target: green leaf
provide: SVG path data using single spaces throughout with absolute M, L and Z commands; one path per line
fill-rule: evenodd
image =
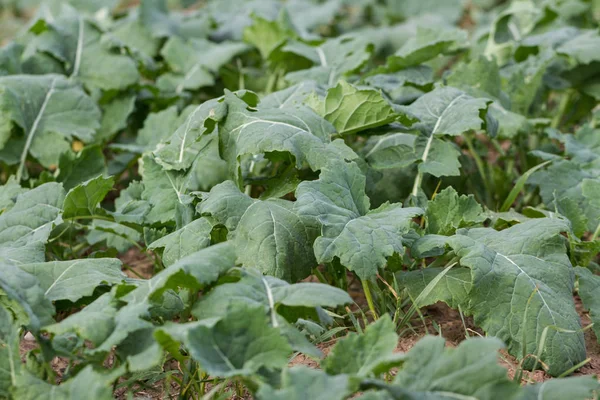
M 158 222 L 164 223 L 176 220 L 175 219 L 178 207 L 186 208 L 191 200 L 186 194 L 190 181 L 189 176 L 177 171 L 168 171 L 162 168 L 151 154 L 145 154 L 140 160 L 140 172 L 143 179 L 144 189 L 141 196 L 142 200 L 146 201 L 151 205 L 151 209 L 145 217 L 147 221 L 151 223 Z
M 75 302 L 83 297 L 92 295 L 97 287 L 104 284 L 110 285 L 120 283 L 125 279 L 125 275 L 121 272 L 121 261 L 117 259 L 104 258 L 60 261 L 20 265 L 19 268 L 37 278 L 40 286 L 44 291 L 44 296 L 51 301 L 64 300 Z
M 235 42 L 228 42 L 214 43 L 204 39 L 190 39 L 185 41 L 177 37 L 171 37 L 162 49 L 161 54 L 171 69 L 172 73 L 168 73 L 161 76 L 157 83 L 160 88 L 180 93 L 184 90 L 195 90 L 205 86 L 212 86 L 214 82 L 214 75 L 225 64 L 237 55 L 247 50 L 247 45 Z
M 584 400 L 592 398 L 597 393 L 600 388 L 598 381 L 594 376 L 578 376 L 558 379 L 553 379 L 538 383 L 525 386 L 522 395 L 516 398 L 519 400 L 532 400 L 536 399 L 553 400 L 558 400 L 566 398 L 574 400 Z
M 369 138 L 364 150 L 368 149 L 365 158 L 374 169 L 381 170 L 405 167 L 414 163 L 417 159 L 414 148 L 415 140 L 418 136 L 402 132 L 398 132 L 382 136 Z
M 110 177 L 106 178 L 102 176 L 98 176 L 79 185 L 70 190 L 65 197 L 63 209 L 63 219 L 73 219 L 79 217 L 86 217 L 96 215 L 96 210 L 99 204 L 113 187 L 114 183 L 114 178 Z
M 246 211 L 256 200 L 241 192 L 233 181 L 226 181 L 214 186 L 208 194 L 203 196 L 202 201 L 197 207 L 197 212 L 204 216 L 210 216 L 217 221 L 217 223 L 223 225 L 231 232 L 235 230 Z
M 33 76 L 29 75 L 13 75 L 0 78 L 0 119 L 11 122 L 0 126 L 0 150 L 13 141 L 14 146 L 10 149 L 20 155 L 20 163 L 17 177 L 18 181 L 26 174 L 25 162 L 29 154 L 37 158 L 44 157 L 40 160 L 45 166 L 58 163 L 59 156 L 68 146 L 67 142 L 75 137 L 85 142 L 93 140 L 94 132 L 99 128 L 100 112 L 93 100 L 74 82 L 58 75 Z M 48 158 L 44 156 L 44 151 L 55 150 L 62 143 L 61 151 Z M 14 125 L 22 130 L 23 136 L 11 136 L 11 130 Z
M 454 233 L 456 229 L 479 224 L 485 221 L 486 217 L 481 206 L 476 201 L 472 195 L 467 196 L 463 195 L 459 196 L 457 192 L 452 187 L 448 187 L 435 196 L 433 200 L 428 203 L 427 209 L 425 216 L 427 223 L 426 232 L 431 234 L 450 235 Z
M 315 240 L 314 249 L 318 262 L 331 262 L 335 257 L 339 257 L 342 264 L 363 279 L 374 277 L 378 269 L 385 265 L 387 257 L 404 253 L 403 236 L 410 232 L 412 218 L 421 214 L 422 210 L 418 208 L 402 208 L 401 204 L 385 204 L 374 210 L 369 211 L 369 200 L 365 193 L 366 178 L 355 163 L 341 165 L 323 168 L 319 179 L 315 181 L 305 181 L 300 184 L 296 192 L 296 208 L 300 215 L 315 219 L 317 224 L 321 224 L 321 236 Z
M 26 192 L 28 190 L 21 187 L 19 183 L 15 178 L 15 176 L 10 176 L 5 184 L 1 186 L 0 195 L 0 215 L 5 212 L 11 209 L 14 205 L 19 195 Z
M 235 266 L 235 253 L 230 241 L 214 245 L 190 254 L 182 258 L 151 278 L 149 282 L 151 288 L 149 296 L 157 300 L 166 290 L 171 289 L 175 290 L 181 287 L 184 287 L 197 290 L 216 281 L 219 277 L 231 269 Z
M 338 341 L 322 364 L 323 369 L 330 375 L 349 374 L 364 378 L 385 372 L 394 364 L 399 364 L 400 360 L 393 353 L 399 339 L 395 331 L 395 327 L 389 316 L 385 315 L 374 323 L 367 326 L 363 334 L 356 334 L 352 333 Z
M 469 294 L 472 288 L 471 271 L 467 268 L 453 268 L 447 272 L 437 284 L 433 290 L 424 297 L 420 299 L 418 306 L 421 307 L 429 306 L 441 301 L 453 308 L 463 307 L 463 311 L 468 304 Z M 423 291 L 430 282 L 443 271 L 443 268 L 426 268 L 424 269 L 398 273 L 397 277 L 399 281 L 408 291 L 412 299 L 416 299 Z
M 189 329 L 185 339 L 185 343 L 192 357 L 200 363 L 201 367 L 211 375 L 220 377 L 247 376 L 256 372 L 261 368 L 282 368 L 287 364 L 289 356 L 292 350 L 286 339 L 282 337 L 279 330 L 269 325 L 269 320 L 262 307 L 240 306 L 230 310 L 221 320 L 209 320 L 201 321 Z
M 588 64 L 595 61 L 600 61 L 598 54 L 600 50 L 600 36 L 597 30 L 593 29 L 594 30 L 584 30 L 578 35 L 562 44 L 556 49 L 557 53 L 566 55 L 571 58 L 576 62 L 580 64 Z
M 218 99 L 205 102 L 191 111 L 186 119 L 172 135 L 161 142 L 153 153 L 157 162 L 167 170 L 177 170 L 188 169 L 199 155 L 215 137 L 203 136 L 211 132 L 219 121 L 225 117 L 227 110 L 227 106 Z
M 102 33 L 95 24 L 87 20 L 69 5 L 63 3 L 54 10 L 45 9 L 43 15 L 45 30 L 29 42 L 30 52 L 36 51 L 50 54 L 64 65 L 65 75 L 80 79 L 89 89 L 116 90 L 121 90 L 136 83 L 140 79 L 135 61 L 127 55 L 116 49 L 111 48 L 103 38 Z
M 196 252 L 210 245 L 211 241 L 211 235 L 213 224 L 208 220 L 204 218 L 200 218 L 186 225 L 182 228 L 151 243 L 148 247 L 149 249 L 164 248 L 162 256 L 162 260 L 165 266 L 171 265 L 180 259 L 188 255 Z
M 108 400 L 113 399 L 112 390 L 112 381 L 116 379 L 115 374 L 106 375 L 95 371 L 90 364 L 73 377 L 57 386 L 49 384 L 27 372 L 23 373 L 18 377 L 16 385 L 11 394 L 16 398 L 26 400 L 32 400 L 47 397 L 50 392 L 53 399 L 60 400 L 69 400 L 86 397 L 101 400 Z
M 598 294 L 600 291 L 600 277 L 592 273 L 589 269 L 582 267 L 576 267 L 575 271 L 577 275 L 579 284 L 578 289 L 578 293 L 586 309 L 589 310 L 591 319 L 594 324 L 593 329 L 595 334 L 599 337 L 600 331 L 600 310 L 599 308 L 600 304 Z
M 581 211 L 574 216 L 576 216 L 583 213 L 588 220 L 587 229 L 592 232 L 597 226 L 597 222 L 600 218 L 600 208 L 595 206 L 583 193 L 583 182 L 589 179 L 597 181 L 597 176 L 593 169 L 584 168 L 575 162 L 570 160 L 562 160 L 557 162 L 553 162 L 548 168 L 536 171 L 529 179 L 530 183 L 539 187 L 544 204 L 551 207 L 556 203 L 560 204 L 563 199 L 569 199 L 570 203 L 575 202 Z M 589 183 L 587 183 L 588 189 L 589 192 Z
M 94 145 L 90 146 L 85 146 L 80 152 L 76 153 L 71 151 L 61 154 L 58 165 L 58 172 L 57 181 L 62 183 L 65 190 L 69 190 L 82 183 L 98 176 L 106 173 L 106 166 L 104 156 L 101 145 Z
M 473 287 L 470 294 L 470 308 L 477 324 L 489 334 L 497 336 L 507 343 L 509 352 L 519 359 L 526 354 L 538 354 L 542 332 L 548 327 L 545 345 L 541 353 L 541 361 L 547 364 L 551 375 L 558 375 L 585 359 L 585 347 L 579 319 L 572 297 L 574 285 L 574 273 L 566 251 L 564 239 L 559 233 L 569 231 L 569 226 L 561 219 L 533 219 L 499 232 L 488 228 L 477 228 L 461 231 L 449 240 L 450 245 L 461 259 L 459 264 L 472 269 Z M 528 360 L 524 366 L 532 365 Z
M 475 98 L 455 88 L 449 87 L 440 87 L 420 97 L 409 106 L 398 106 L 395 110 L 404 112 L 415 117 L 420 121 L 413 126 L 429 138 L 438 135 L 446 135 L 457 136 L 471 130 L 478 130 L 485 127 L 485 119 L 482 119 L 482 111 L 487 110 L 490 100 L 483 98 Z
M 288 152 L 295 157 L 296 168 L 301 169 L 306 162 L 312 170 L 317 170 L 326 165 L 332 160 L 344 159 L 348 153 L 340 151 L 340 147 L 330 143 L 330 136 L 335 133 L 334 127 L 306 106 L 299 108 L 260 109 L 256 111 L 252 110 L 246 102 L 230 92 L 226 92 L 225 101 L 228 106 L 228 115 L 219 127 L 219 135 L 221 155 L 228 163 L 231 177 L 240 180 L 239 158 L 245 155 L 254 155 L 273 152 Z
M 21 361 L 19 353 L 19 332 L 10 312 L 0 305 L 0 397 L 6 398 L 10 398 L 9 394 L 10 389 L 16 382 L 17 377 L 20 373 L 21 365 Z
M 103 107 L 103 112 L 100 129 L 96 137 L 96 141 L 106 141 L 112 138 L 116 134 L 127 127 L 128 118 L 134 110 L 135 107 L 136 95 L 124 95 L 121 97 L 117 97 L 113 99 Z
M 105 293 L 80 311 L 71 315 L 57 323 L 45 326 L 43 330 L 55 335 L 62 335 L 74 333 L 81 338 L 90 341 L 93 345 L 97 346 L 109 337 L 115 327 L 115 323 L 114 319 L 117 312 L 117 302 L 110 293 Z
M 292 83 L 299 83 L 306 80 L 314 80 L 329 87 L 333 86 L 338 80 L 342 76 L 349 74 L 358 70 L 368 61 L 371 55 L 372 45 L 358 37 L 352 37 L 343 37 L 331 38 L 316 46 L 311 46 L 301 42 L 295 41 L 289 41 L 282 49 L 283 52 L 291 53 L 304 58 L 313 62 L 315 66 L 311 68 L 289 73 L 285 76 L 286 80 Z
M 341 136 L 348 135 L 387 124 L 397 120 L 409 126 L 415 121 L 405 115 L 397 114 L 377 90 L 369 89 L 360 89 L 344 81 L 340 81 L 334 88 L 329 89 L 324 100 L 314 96 L 308 104 L 320 115 L 330 122 Z
M 352 299 L 347 293 L 340 289 L 323 284 L 306 282 L 291 284 L 271 276 L 263 276 L 252 270 L 244 270 L 242 278 L 238 281 L 217 286 L 196 305 L 193 314 L 199 318 L 221 317 L 227 314 L 228 310 L 238 305 L 249 304 L 256 306 L 262 306 L 266 312 L 271 312 L 272 321 L 276 320 L 274 314 L 277 310 L 279 305 L 290 307 L 301 307 L 313 308 L 321 306 L 328 307 L 335 307 L 351 303 Z
M 302 366 L 296 366 L 291 368 L 283 370 L 281 380 L 281 388 L 276 389 L 266 384 L 261 385 L 256 395 L 258 400 L 299 400 L 303 399 L 322 400 L 344 400 L 351 392 L 348 377 L 344 375 L 330 376 L 321 371 Z
M 19 264 L 45 261 L 45 244 L 49 237 L 54 224 L 59 222 L 58 220 L 65 196 L 62 186 L 56 183 L 47 183 L 19 195 L 13 208 L 0 215 L 0 258 Z
M 54 322 L 52 318 L 55 312 L 54 308 L 50 300 L 45 297 L 45 294 L 36 277 L 28 273 L 8 262 L 0 261 L 0 288 L 4 294 L 24 311 L 27 317 L 28 321 L 18 321 L 22 324 L 25 325 L 32 331 L 37 333 L 41 326 Z
M 313 220 L 297 214 L 294 209 L 294 203 L 288 201 L 275 199 L 255 202 L 248 207 L 240 219 L 234 234 L 233 239 L 237 255 L 237 260 L 245 266 L 258 268 L 264 273 L 293 282 L 303 279 L 308 276 L 317 265 L 312 250 L 312 245 L 317 233 L 317 229 Z
M 502 393 L 502 398 L 513 399 L 519 388 L 518 384 L 508 380 L 505 368 L 498 364 L 498 352 L 503 346 L 500 340 L 493 338 L 474 338 L 463 341 L 457 348 L 445 348 L 445 340 L 440 337 L 426 336 L 417 343 L 405 356 L 403 365 L 391 384 L 386 384 L 372 381 L 374 387 L 386 389 L 393 399 L 431 399 L 474 398 L 484 400 L 492 400 Z
M 459 29 L 433 29 L 422 27 L 417 27 L 416 35 L 412 37 L 392 56 L 387 59 L 386 70 L 391 72 L 421 64 L 439 55 L 447 53 L 451 53 L 465 46 L 467 39 L 467 33 Z
M 428 138 L 422 134 L 415 140 L 415 151 L 417 159 L 422 161 L 418 165 L 419 172 L 431 174 L 436 177 L 447 176 L 456 176 L 460 175 L 460 166 L 459 157 L 461 153 L 455 144 L 449 141 L 445 141 L 435 137 L 433 135 Z
M 212 22 L 207 13 L 198 11 L 175 12 L 168 9 L 168 3 L 164 0 L 143 0 L 140 5 L 139 10 L 139 18 L 140 22 L 148 31 L 152 37 L 161 38 L 176 36 L 185 37 L 193 37 L 202 38 L 207 36 L 212 28 L 211 23 Z

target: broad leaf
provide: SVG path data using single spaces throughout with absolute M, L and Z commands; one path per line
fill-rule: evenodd
M 399 119 L 404 125 L 409 125 L 414 121 L 404 115 L 396 113 L 378 91 L 370 89 L 360 89 L 344 81 L 340 81 L 335 87 L 330 89 L 324 99 L 313 97 L 309 104 L 316 112 L 330 122 L 342 136 L 385 125 Z
M 297 366 L 285 370 L 282 374 L 281 381 L 281 388 L 276 389 L 266 384 L 261 385 L 256 395 L 258 400 L 299 400 L 303 399 L 320 400 L 344 400 L 350 393 L 349 379 L 346 375 L 330 376 L 319 370 L 312 369 L 302 366 Z
M 71 219 L 79 217 L 89 217 L 96 214 L 96 209 L 99 204 L 113 187 L 114 181 L 112 177 L 106 178 L 100 175 L 99 177 L 89 180 L 77 186 L 69 191 L 65 197 L 63 209 L 63 219 Z
M 426 233 L 445 235 L 451 235 L 459 228 L 475 225 L 483 222 L 486 218 L 480 205 L 477 203 L 472 195 L 467 196 L 463 195 L 459 196 L 457 192 L 452 187 L 448 187 L 435 196 L 433 200 L 428 203 L 427 210 L 425 216 L 427 223 Z
M 13 208 L 0 215 L 0 259 L 5 259 L 18 264 L 22 263 L 41 262 L 45 261 L 45 246 L 54 224 L 59 222 L 59 217 L 65 196 L 65 192 L 60 184 L 54 183 L 48 183 L 19 195 Z
M 200 218 L 186 225 L 182 228 L 151 243 L 148 247 L 149 249 L 164 248 L 162 255 L 162 260 L 166 267 L 171 265 L 180 259 L 188 255 L 196 252 L 210 245 L 211 241 L 211 233 L 213 225 L 210 221 L 204 218 Z
M 83 297 L 92 295 L 97 287 L 103 284 L 116 284 L 122 282 L 126 277 L 121 271 L 121 261 L 117 259 L 103 258 L 90 258 L 86 259 L 65 261 L 57 261 L 42 263 L 19 265 L 20 268 L 38 279 L 40 287 L 44 290 L 44 296 L 51 301 L 64 300 L 75 302 Z
M 548 329 L 544 348 L 541 352 L 541 360 L 547 364 L 551 375 L 557 375 L 579 363 L 585 358 L 585 347 L 579 319 L 572 296 L 574 285 L 574 272 L 567 256 L 564 240 L 560 233 L 570 229 L 566 223 L 557 219 L 535 219 L 517 225 L 500 232 L 487 228 L 477 228 L 461 231 L 448 242 L 460 258 L 460 264 L 472 269 L 473 287 L 470 293 L 470 308 L 477 324 L 489 334 L 497 336 L 507 343 L 509 352 L 519 358 L 527 354 L 537 354 L 543 330 Z
M 205 320 L 190 328 L 186 335 L 185 342 L 192 357 L 199 362 L 203 370 L 214 376 L 226 377 L 251 375 L 261 368 L 281 368 L 285 366 L 292 349 L 287 341 L 280 333 L 278 329 L 269 325 L 267 316 L 261 307 L 240 306 L 230 310 L 221 320 Z
M 308 276 L 317 264 L 312 252 L 312 244 L 318 232 L 313 220 L 295 212 L 294 203 L 284 200 L 272 199 L 264 201 L 255 202 L 247 208 L 241 218 L 233 236 L 234 244 L 239 262 L 245 266 L 258 268 L 264 273 L 293 282 L 303 279 Z
M 349 374 L 363 378 L 377 375 L 388 370 L 393 364 L 399 364 L 399 359 L 393 355 L 398 339 L 393 323 L 390 318 L 386 315 L 374 323 L 367 326 L 363 334 L 351 334 L 337 342 L 322 365 L 325 371 L 330 375 Z
M 171 37 L 162 49 L 161 54 L 173 72 L 162 75 L 157 82 L 162 89 L 174 91 L 179 94 L 184 90 L 195 90 L 205 86 L 211 86 L 215 83 L 213 74 L 217 72 L 219 68 L 235 56 L 245 51 L 247 47 L 244 43 L 228 42 L 214 43 L 204 39 L 191 39 L 185 41 L 177 37 Z
M 372 386 L 386 389 L 394 399 L 430 399 L 441 400 L 459 398 L 474 398 L 484 400 L 494 400 L 501 394 L 503 398 L 512 399 L 520 388 L 517 384 L 508 380 L 506 370 L 498 364 L 498 352 L 503 346 L 499 340 L 492 338 L 475 338 L 464 341 L 456 348 L 445 348 L 445 340 L 440 337 L 427 336 L 422 339 L 405 355 L 404 364 L 391 384 L 373 382 Z
M 204 150 L 212 140 L 216 140 L 216 137 L 203 136 L 213 130 L 217 122 L 226 116 L 227 106 L 218 99 L 208 101 L 197 107 L 193 111 L 183 112 L 189 115 L 182 124 L 170 137 L 158 144 L 157 148 L 153 153 L 157 162 L 167 170 L 177 170 L 188 169 L 202 150 Z
M 20 324 L 25 325 L 32 331 L 37 333 L 42 325 L 48 324 L 53 322 L 52 316 L 55 312 L 53 305 L 46 297 L 44 291 L 35 276 L 32 275 L 9 263 L 0 261 L 0 288 L 5 295 L 16 305 L 21 308 L 27 319 L 26 321 L 19 321 Z M 11 309 L 14 306 L 9 304 Z
M 100 112 L 93 100 L 74 82 L 58 75 L 33 76 L 29 75 L 13 75 L 0 78 L 0 119 L 10 122 L 0 125 L 0 150 L 12 142 L 11 151 L 21 155 L 15 161 L 20 163 L 16 179 L 26 176 L 25 162 L 29 153 L 44 165 L 57 164 L 59 155 L 69 148 L 69 141 L 76 137 L 85 142 L 93 141 L 94 133 L 99 126 Z M 12 126 L 22 129 L 23 135 L 11 135 Z
M 436 285 L 433 290 L 419 300 L 418 307 L 423 307 L 431 305 L 441 301 L 454 308 L 463 307 L 463 309 L 468 306 L 469 295 L 472 289 L 471 272 L 468 268 L 459 268 L 455 267 L 447 272 Z M 419 296 L 430 282 L 443 272 L 443 268 L 427 268 L 419 270 L 397 273 L 397 279 L 408 291 L 413 300 Z
M 421 214 L 422 210 L 418 208 L 402 208 L 401 204 L 385 204 L 374 210 L 369 211 L 370 202 L 365 193 L 365 177 L 355 163 L 322 169 L 319 180 L 301 183 L 296 192 L 296 208 L 299 214 L 316 220 L 321 226 L 321 236 L 317 238 L 314 244 L 314 250 L 318 262 L 331 262 L 335 257 L 339 257 L 342 264 L 359 275 L 363 279 L 374 277 L 378 269 L 385 265 L 387 257 L 404 252 L 403 236 L 411 230 L 412 218 Z

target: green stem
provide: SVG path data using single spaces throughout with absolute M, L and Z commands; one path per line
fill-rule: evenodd
M 592 236 L 590 241 L 595 241 L 600 235 L 600 222 L 597 227 Z
M 423 174 L 419 169 L 417 173 L 417 175 L 414 182 L 412 193 L 413 197 L 418 195 L 418 191 L 422 183 Z M 432 142 L 433 142 L 434 134 L 432 133 L 427 142 L 422 156 L 421 159 L 423 163 L 427 161 L 428 155 L 431 148 Z
M 378 320 L 378 315 L 375 309 L 372 296 L 369 285 L 369 282 L 366 280 L 362 280 L 361 282 L 369 308 L 373 316 L 374 320 Z
M 324 284 L 329 284 L 329 283 L 325 277 L 322 273 L 318 268 L 315 268 L 314 271 L 314 273 L 320 282 Z
M 560 125 L 574 93 L 574 90 L 567 90 L 565 94 L 562 96 L 561 101 L 559 105 L 558 110 L 553 119 L 551 123 L 551 127 L 557 129 Z
M 481 176 L 486 194 L 485 196 L 487 200 L 489 206 L 489 201 L 490 191 L 488 183 L 487 175 L 484 168 L 483 162 L 477 153 L 469 136 L 464 134 L 464 139 L 471 154 L 475 162 L 480 175 Z

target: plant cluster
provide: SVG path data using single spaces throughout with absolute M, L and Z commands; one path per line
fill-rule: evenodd
M 143 388 L 161 386 L 165 396 L 221 398 L 248 393 L 258 399 L 575 399 L 593 398 L 600 389 L 595 376 L 566 377 L 589 362 L 574 293 L 581 299 L 600 338 L 600 141 L 600 3 L 590 0 L 226 0 L 188 1 L 142 0 L 137 6 L 102 0 L 1 1 L 2 21 L 19 17 L 0 54 L 0 398 L 23 400 L 130 397 Z M 472 321 L 486 337 L 470 337 L 455 348 L 446 348 L 442 337 L 425 336 L 407 353 L 394 352 L 399 339 L 426 319 L 420 309 L 442 301 Z M 503 348 L 520 363 L 514 379 L 498 363 L 498 351 Z M 541 369 L 556 379 L 521 386 L 524 370 Z M 123 254 L 134 254 L 151 264 L 150 275 L 132 267 Z M 319 369 L 289 365 L 299 355 L 318 360 Z M 347 292 L 358 281 L 366 306 L 356 305 Z M 19 346 L 25 336 L 34 338 L 36 348 L 22 355 Z M 325 358 L 317 345 L 332 338 L 337 340 Z M 61 371 L 51 365 L 58 358 L 66 364 Z

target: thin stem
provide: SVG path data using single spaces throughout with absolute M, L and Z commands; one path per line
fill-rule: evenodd
M 590 241 L 595 241 L 600 235 L 600 222 L 597 227 L 592 236 Z
M 482 179 L 484 187 L 486 194 L 485 196 L 488 201 L 489 199 L 490 193 L 488 182 L 487 175 L 484 168 L 483 162 L 477 153 L 474 147 L 470 137 L 468 135 L 464 135 L 463 137 L 472 156 L 476 164 L 479 173 Z M 489 200 L 488 204 L 489 206 Z
M 371 292 L 369 285 L 369 282 L 366 280 L 362 280 L 361 282 L 369 308 L 373 316 L 374 320 L 378 320 L 378 315 L 375 309 Z
M 413 197 L 418 195 L 418 191 L 421 185 L 423 176 L 423 173 L 419 170 L 415 179 L 413 187 L 412 193 Z M 422 156 L 421 158 L 422 162 L 426 162 L 430 151 L 434 136 L 433 132 L 427 142 Z
M 561 101 L 559 105 L 558 110 L 553 119 L 551 123 L 551 127 L 555 129 L 559 127 L 561 123 L 565 113 L 568 108 L 570 102 L 574 93 L 574 90 L 567 90 L 565 94 L 562 96 Z

